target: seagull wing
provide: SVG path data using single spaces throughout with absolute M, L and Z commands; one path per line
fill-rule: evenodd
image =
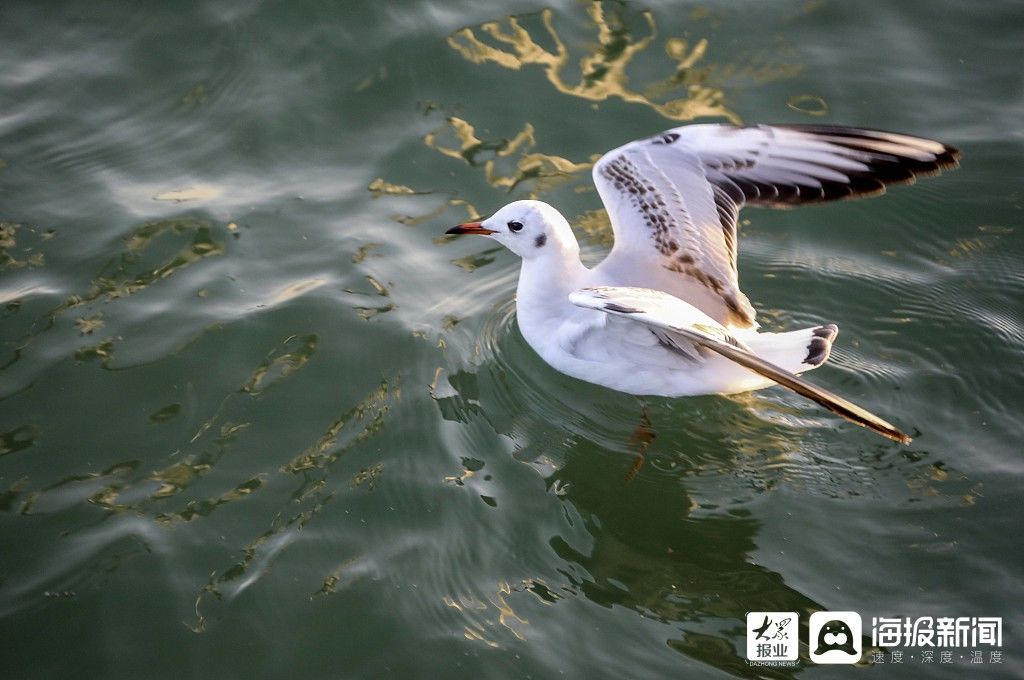
M 613 280 L 649 285 L 683 297 L 722 323 L 739 328 L 755 326 L 755 311 L 740 290 L 737 277 L 736 242 L 739 210 L 746 204 L 778 208 L 881 194 L 888 184 L 913 182 L 917 176 L 937 173 L 957 165 L 958 150 L 930 140 L 874 130 L 808 125 L 740 127 L 716 124 L 696 124 L 673 129 L 651 138 L 632 142 L 605 154 L 594 166 L 593 177 L 614 229 L 615 247 L 600 267 Z
M 903 444 L 910 444 L 910 437 L 888 422 L 851 402 L 785 369 L 759 357 L 720 324 L 700 320 L 705 315 L 697 313 L 691 305 L 667 293 L 648 289 L 624 287 L 582 288 L 570 294 L 570 301 L 575 305 L 600 311 L 645 325 L 657 331 L 660 338 L 673 343 L 684 353 L 689 354 L 693 345 L 716 353 L 809 399 L 844 418 Z

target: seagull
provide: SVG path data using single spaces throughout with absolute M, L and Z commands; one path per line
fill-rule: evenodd
M 810 399 L 838 415 L 905 445 L 912 439 L 894 425 L 799 375 L 826 363 L 839 329 L 832 323 L 786 332 L 759 332 L 754 308 L 739 288 L 737 266 L 737 217 L 743 205 L 782 208 L 883 194 L 889 184 L 912 183 L 918 178 L 958 166 L 959 150 L 929 139 L 870 129 L 821 125 L 761 125 L 691 124 L 623 145 L 603 155 L 593 166 L 593 178 L 614 232 L 614 246 L 603 261 L 589 269 L 580 262 L 580 248 L 568 221 L 553 207 L 536 199 L 511 202 L 483 221 L 459 224 L 446 233 L 485 235 L 522 257 L 516 296 L 517 323 L 526 342 L 553 368 L 572 377 L 630 394 L 672 397 L 738 393 L 778 384 Z

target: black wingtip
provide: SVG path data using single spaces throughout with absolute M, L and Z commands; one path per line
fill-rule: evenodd
M 961 152 L 958 148 L 927 138 L 873 129 L 815 124 L 783 124 L 774 126 L 824 138 L 831 144 L 874 155 L 864 172 L 847 172 L 848 182 L 821 180 L 821 187 L 802 187 L 793 195 L 766 195 L 763 189 L 759 192 L 744 191 L 748 202 L 770 208 L 786 208 L 798 205 L 816 204 L 840 200 L 874 197 L 884 194 L 888 186 L 912 184 L 920 177 L 934 176 L 959 167 Z M 880 142 L 907 145 L 909 149 L 919 148 L 932 158 L 926 159 L 910 154 L 903 155 L 892 149 L 878 151 L 875 145 Z
M 831 350 L 832 344 L 838 334 L 838 327 L 834 324 L 826 324 L 813 329 L 812 333 L 812 337 L 807 347 L 808 353 L 802 363 L 814 367 L 818 367 L 827 361 Z

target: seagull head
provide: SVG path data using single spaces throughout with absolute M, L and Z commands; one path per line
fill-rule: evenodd
M 489 218 L 482 221 L 461 224 L 448 230 L 447 234 L 475 234 L 487 236 L 500 243 L 525 260 L 537 258 L 551 253 L 563 258 L 566 254 L 579 254 L 578 244 L 569 224 L 556 209 L 544 202 L 533 200 L 520 200 L 506 205 Z

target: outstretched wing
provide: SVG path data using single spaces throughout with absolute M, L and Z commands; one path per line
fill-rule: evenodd
M 583 288 L 570 294 L 570 301 L 579 306 L 597 310 L 642 324 L 657 330 L 660 337 L 674 338 L 683 347 L 694 344 L 712 351 L 809 399 L 848 420 L 904 444 L 910 444 L 910 437 L 888 422 L 843 398 L 759 357 L 721 326 L 697 322 L 690 306 L 673 296 L 656 290 L 624 287 Z
M 881 194 L 888 184 L 912 182 L 919 175 L 934 174 L 957 165 L 958 150 L 930 140 L 880 131 L 842 127 L 798 125 L 741 127 L 713 124 L 699 124 L 676 128 L 648 139 L 631 142 L 604 155 L 594 166 L 593 176 L 615 233 L 615 247 L 601 267 L 613 278 L 663 289 L 685 298 L 722 323 L 740 328 L 754 326 L 755 311 L 739 289 L 736 264 L 737 213 L 746 204 L 780 208 Z M 666 283 L 665 272 L 676 277 L 676 284 Z

